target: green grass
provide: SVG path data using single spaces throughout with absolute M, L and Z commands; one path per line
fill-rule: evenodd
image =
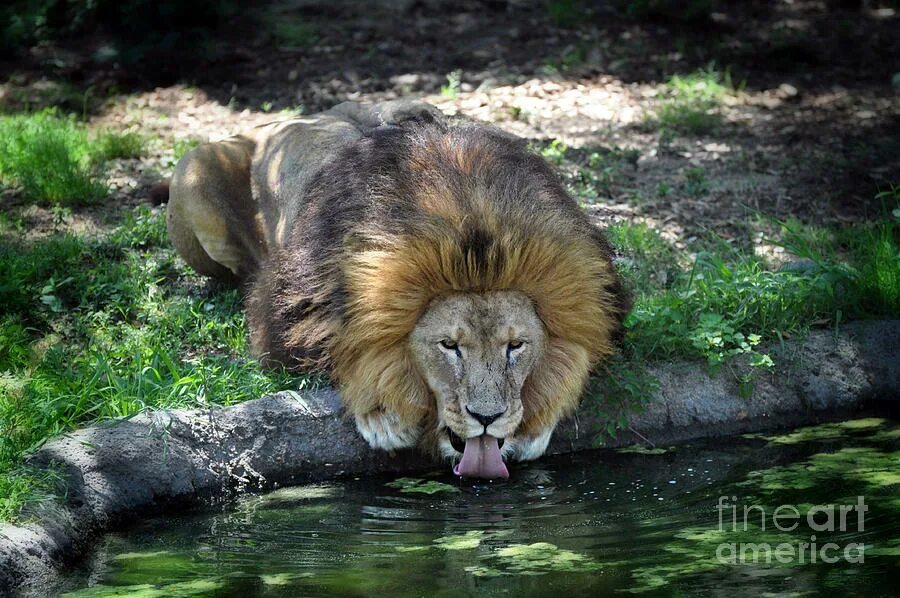
M 686 256 L 681 256 L 653 231 L 642 225 L 617 225 L 611 229 L 610 240 L 630 259 L 620 269 L 637 296 L 635 306 L 626 322 L 629 350 L 647 359 L 662 359 L 704 357 L 713 365 L 721 364 L 732 350 L 741 349 L 743 340 L 753 347 L 760 341 L 775 340 L 806 330 L 812 323 L 875 316 L 894 316 L 900 312 L 900 220 L 894 217 L 877 222 L 857 225 L 835 232 L 804 228 L 784 222 L 775 241 L 800 258 L 812 261 L 809 268 L 773 270 L 761 259 L 745 251 L 728 248 L 724 243 L 698 253 L 683 267 Z M 669 276 L 653 275 L 665 271 Z
M 92 158 L 90 141 L 84 127 L 71 118 L 62 118 L 53 111 L 45 111 L 31 115 L 0 116 L 0 184 L 21 188 L 25 200 L 54 204 L 74 204 L 87 203 L 101 199 L 106 196 L 108 189 L 99 176 Z
M 39 505 L 56 502 L 61 481 L 61 477 L 54 470 L 28 468 L 24 467 L 15 467 L 0 472 L 0 522 L 14 520 L 18 517 L 24 504 L 33 510 Z
M 172 157 L 168 162 L 168 167 L 174 167 L 181 159 L 186 154 L 197 147 L 202 143 L 199 139 L 193 138 L 176 139 L 173 145 L 173 153 Z
M 137 157 L 144 153 L 145 139 L 136 133 L 117 134 L 106 130 L 93 139 L 83 124 L 71 117 L 64 117 L 54 110 L 45 110 L 37 113 L 0 116 L 0 184 L 19 189 L 23 198 L 29 202 L 57 205 L 79 205 L 99 201 L 108 195 L 108 187 L 102 176 L 103 163 L 108 159 Z
M 456 70 L 447 74 L 446 77 L 447 83 L 441 86 L 440 90 L 441 96 L 450 99 L 458 98 L 461 88 L 461 70 Z
M 883 195 L 887 209 L 881 220 L 834 230 L 802 226 L 794 222 L 779 223 L 779 231 L 773 241 L 810 264 L 805 268 L 774 269 L 750 252 L 731 248 L 723 242 L 713 243 L 691 256 L 677 251 L 649 227 L 639 224 L 620 224 L 609 227 L 609 239 L 623 256 L 618 268 L 636 297 L 633 309 L 625 322 L 626 336 L 624 351 L 608 365 L 606 376 L 594 381 L 589 392 L 600 415 L 607 419 L 606 429 L 600 431 L 599 439 L 628 424 L 624 414 L 646 404 L 658 383 L 644 372 L 647 361 L 704 359 L 712 374 L 726 366 L 737 378 L 742 395 L 751 397 L 755 374 L 779 366 L 762 348 L 765 343 L 803 334 L 813 325 L 827 323 L 836 327 L 846 320 L 873 317 L 896 317 L 900 312 L 900 186 Z M 735 359 L 743 360 L 749 368 L 730 370 Z
M 686 75 L 673 75 L 663 88 L 663 97 L 658 103 L 653 114 L 646 116 L 645 122 L 656 128 L 694 135 L 702 135 L 711 132 L 721 125 L 722 118 L 718 110 L 727 95 L 735 92 L 728 72 L 720 72 L 711 66 Z
M 24 468 L 24 458 L 50 437 L 97 420 L 130 415 L 144 409 L 236 403 L 282 389 L 311 383 L 309 379 L 263 370 L 249 358 L 239 291 L 204 285 L 189 273 L 167 245 L 163 212 L 141 208 L 104 240 L 87 240 L 69 235 L 58 235 L 36 242 L 25 242 L 13 231 L 0 234 L 0 395 L 0 496 L 8 497 L 0 506 L 0 520 L 16 518 L 29 497 L 45 496 L 51 480 Z
M 621 184 L 625 179 L 625 170 L 635 170 L 641 155 L 639 150 L 632 148 L 624 148 L 617 146 L 589 148 L 568 148 L 566 144 L 558 139 L 553 139 L 548 142 L 529 142 L 529 149 L 551 163 L 558 167 L 566 189 L 584 205 L 597 204 L 602 198 L 610 197 L 623 190 Z
M 144 155 L 146 150 L 146 139 L 138 133 L 134 132 L 118 133 L 110 131 L 102 131 L 93 142 L 91 152 L 94 161 L 100 161 L 114 159 L 121 159 L 138 158 Z

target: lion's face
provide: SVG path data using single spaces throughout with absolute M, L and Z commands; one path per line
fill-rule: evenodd
M 420 318 L 410 337 L 411 348 L 419 370 L 436 398 L 438 441 L 442 454 L 449 457 L 462 457 L 456 473 L 486 477 L 504 476 L 506 470 L 500 458 L 500 448 L 508 455 L 521 447 L 523 441 L 514 435 L 523 418 L 522 388 L 529 375 L 543 356 L 546 339 L 544 328 L 530 300 L 519 292 L 498 291 L 481 294 L 459 294 L 435 300 Z

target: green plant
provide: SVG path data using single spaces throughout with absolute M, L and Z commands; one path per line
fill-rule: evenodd
M 577 150 L 569 157 L 566 153 L 567 147 L 559 141 L 555 141 L 540 151 L 543 156 L 558 166 L 562 166 L 567 159 L 579 166 L 574 172 L 570 169 L 562 169 L 562 176 L 570 193 L 578 199 L 582 205 L 594 204 L 602 197 L 613 196 L 617 191 L 617 186 L 622 179 L 622 172 L 626 165 L 635 168 L 640 157 L 639 150 L 632 148 L 622 148 L 615 146 L 587 153 Z
M 619 270 L 636 296 L 641 297 L 655 294 L 667 287 L 679 271 L 681 259 L 671 244 L 660 236 L 658 232 L 644 223 L 635 223 L 619 222 L 608 226 L 606 233 L 611 244 L 623 256 L 618 262 Z
M 201 141 L 195 138 L 183 138 L 181 139 L 176 139 L 173 146 L 173 158 L 169 162 L 169 166 L 174 166 L 185 155 L 190 151 L 197 147 L 201 144 Z
M 717 110 L 726 96 L 734 91 L 729 71 L 721 72 L 711 66 L 687 75 L 673 75 L 663 88 L 663 99 L 656 105 L 655 114 L 646 116 L 646 122 L 664 130 L 668 129 L 695 135 L 706 134 L 718 127 L 723 120 Z
M 146 150 L 146 139 L 141 134 L 134 132 L 117 133 L 109 130 L 100 133 L 93 142 L 90 152 L 93 159 L 97 162 L 113 159 L 120 159 L 137 158 L 143 156 Z
M 779 222 L 779 235 L 771 241 L 813 264 L 808 268 L 772 270 L 755 255 L 731 248 L 722 242 L 714 243 L 688 260 L 647 225 L 620 223 L 607 228 L 608 239 L 621 255 L 618 268 L 635 295 L 635 304 L 625 322 L 626 334 L 622 355 L 609 363 L 605 376 L 593 382 L 587 395 L 594 398 L 605 429 L 598 430 L 599 440 L 625 425 L 623 415 L 642 406 L 654 392 L 653 380 L 642 375 L 647 361 L 703 358 L 713 374 L 725 367 L 735 376 L 741 396 L 751 397 L 756 376 L 778 366 L 773 357 L 761 349 L 764 343 L 803 333 L 811 326 L 827 322 L 837 325 L 845 319 L 900 314 L 900 187 L 892 187 L 878 196 L 885 205 L 883 219 L 846 228 L 825 230 L 789 222 Z M 738 359 L 743 368 L 730 367 Z
M 640 359 L 634 356 L 617 355 L 606 363 L 601 373 L 591 378 L 585 391 L 586 399 L 601 423 L 595 431 L 594 446 L 601 446 L 607 438 L 616 438 L 619 430 L 628 428 L 628 414 L 639 413 L 652 401 L 659 389 L 659 380 L 647 371 L 646 364 Z
M 461 71 L 456 70 L 446 74 L 447 83 L 441 87 L 440 93 L 443 97 L 451 99 L 455 98 L 458 96 L 461 86 Z
M 32 242 L 0 236 L 0 480 L 7 479 L 8 487 L 0 483 L 0 495 L 9 488 L 9 499 L 0 506 L 0 519 L 15 516 L 21 504 L 44 492 L 45 486 L 21 469 L 25 457 L 48 438 L 99 419 L 131 415 L 143 409 L 234 403 L 285 388 L 296 388 L 317 383 L 315 377 L 295 377 L 282 372 L 265 371 L 249 358 L 239 292 L 214 286 L 202 287 L 176 258 L 166 239 L 163 211 L 140 206 L 117 229 L 103 239 L 87 240 L 65 233 Z
M 53 110 L 47 110 L 29 115 L 0 116 L 0 183 L 20 188 L 24 197 L 30 201 L 54 204 L 80 204 L 96 201 L 106 196 L 109 190 L 98 174 L 90 141 L 84 127 L 73 119 L 63 117 Z
M 777 338 L 779 333 L 796 332 L 829 310 L 827 281 L 794 273 L 768 271 L 755 257 L 736 254 L 728 261 L 712 253 L 700 252 L 695 259 L 690 271 L 679 273 L 670 287 L 663 292 L 644 296 L 637 301 L 626 322 L 630 343 L 640 348 L 641 353 L 649 358 L 700 357 L 709 360 L 718 349 L 715 343 L 704 345 L 697 340 L 706 338 L 717 329 L 723 338 L 731 339 L 736 331 L 744 335 L 756 334 L 762 339 Z
M 29 513 L 23 513 L 23 507 L 27 506 L 31 508 L 42 503 L 54 502 L 58 500 L 57 488 L 60 483 L 60 476 L 56 471 L 43 469 L 39 470 L 23 467 L 18 467 L 9 471 L 0 471 L 0 517 L 0 521 L 19 520 L 26 520 L 30 519 Z
M 656 193 L 657 197 L 663 198 L 667 197 L 671 194 L 672 188 L 670 184 L 665 181 L 660 181 L 656 187 Z
M 685 180 L 684 188 L 687 193 L 692 196 L 697 197 L 704 195 L 709 191 L 710 184 L 706 176 L 705 170 L 701 167 L 693 167 L 686 170 L 684 174 Z
M 891 185 L 890 190 L 877 194 L 884 206 L 884 217 L 879 221 L 831 231 L 805 227 L 793 221 L 780 222 L 781 232 L 779 239 L 771 240 L 799 258 L 808 260 L 814 264 L 813 274 L 828 281 L 832 295 L 831 299 L 842 314 L 853 317 L 869 314 L 900 314 L 900 186 Z
M 702 313 L 697 320 L 696 327 L 691 332 L 689 340 L 697 351 L 706 357 L 710 372 L 714 374 L 726 360 L 739 355 L 748 354 L 753 354 L 751 365 L 757 367 L 772 367 L 774 364 L 768 355 L 754 353 L 762 338 L 759 334 L 752 333 L 747 335 L 735 329 L 732 323 L 721 314 L 715 313 Z
M 567 145 L 557 139 L 553 139 L 550 143 L 539 151 L 540 155 L 552 163 L 558 166 L 562 164 L 566 157 Z
M 551 72 L 567 73 L 584 63 L 588 53 L 588 49 L 584 43 L 578 43 L 578 44 L 566 47 L 558 57 L 557 59 L 548 58 L 544 63 L 546 68 Z

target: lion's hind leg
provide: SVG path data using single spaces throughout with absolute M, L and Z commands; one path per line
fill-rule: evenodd
M 182 158 L 173 175 L 167 212 L 167 226 L 170 238 L 177 251 L 189 265 L 201 274 L 232 282 L 244 280 L 254 273 L 265 252 L 262 236 L 258 230 L 256 208 L 251 192 L 250 171 L 254 143 L 246 138 L 238 137 L 219 142 L 201 145 Z

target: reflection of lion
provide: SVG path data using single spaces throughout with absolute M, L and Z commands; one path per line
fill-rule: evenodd
M 460 460 L 454 471 L 465 476 L 506 477 L 504 458 L 531 459 L 541 456 L 559 419 L 574 409 L 591 368 L 611 352 L 627 307 L 606 241 L 562 188 L 545 161 L 527 151 L 522 142 L 483 125 L 448 124 L 434 108 L 422 104 L 395 102 L 374 105 L 344 104 L 322 114 L 264 126 L 244 135 L 196 148 L 178 164 L 170 190 L 168 230 L 178 251 L 198 272 L 249 284 L 247 314 L 253 352 L 264 362 L 296 369 L 329 368 L 362 435 L 375 448 L 392 449 L 420 444 Z

